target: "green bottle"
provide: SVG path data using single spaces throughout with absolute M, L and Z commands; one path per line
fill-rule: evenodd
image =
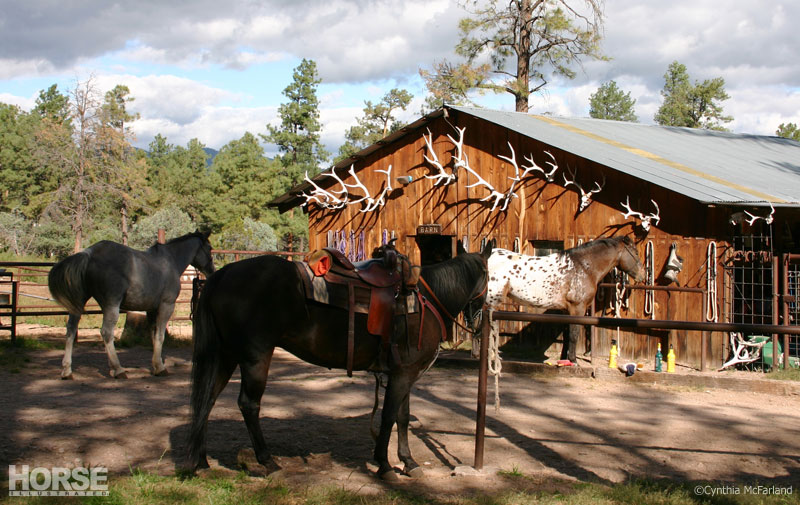
M 657 352 L 655 358 L 655 372 L 662 372 L 662 360 L 663 358 L 661 350 L 661 345 L 659 341 L 657 348 Z

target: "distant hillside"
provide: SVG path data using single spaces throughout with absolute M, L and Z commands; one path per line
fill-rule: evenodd
M 207 165 L 210 166 L 213 161 L 213 160 L 218 153 L 220 151 L 211 148 L 205 147 L 204 150 L 208 156 Z

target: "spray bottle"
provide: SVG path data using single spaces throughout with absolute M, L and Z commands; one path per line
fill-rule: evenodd
M 674 351 L 673 346 L 674 345 L 670 344 L 670 348 L 668 352 L 667 359 L 667 372 L 670 373 L 674 373 L 675 371 L 675 355 Z
M 612 339 L 611 343 L 611 347 L 609 357 L 609 368 L 617 368 L 617 358 L 618 354 L 617 343 L 615 339 Z
M 661 350 L 661 343 L 659 342 L 657 346 L 657 352 L 655 356 L 655 372 L 662 372 L 662 362 L 663 358 Z

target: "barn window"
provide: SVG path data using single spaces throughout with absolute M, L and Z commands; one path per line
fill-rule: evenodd
M 555 253 L 560 252 L 564 250 L 564 245 L 563 241 L 543 240 L 531 240 L 530 242 L 533 249 L 533 256 L 546 256 Z
M 772 324 L 772 295 L 773 291 L 772 280 L 772 250 L 771 237 L 762 235 L 748 235 L 733 236 L 733 256 L 725 266 L 729 287 L 729 303 L 727 309 L 729 321 L 737 323 L 760 324 Z

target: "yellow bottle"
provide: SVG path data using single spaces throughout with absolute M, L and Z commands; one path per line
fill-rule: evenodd
M 675 371 L 675 355 L 674 350 L 672 344 L 670 344 L 670 348 L 668 352 L 667 359 L 667 372 L 670 373 L 674 373 Z
M 612 343 L 610 351 L 609 360 L 609 368 L 617 368 L 617 360 L 618 352 L 617 347 L 616 340 L 612 339 Z

